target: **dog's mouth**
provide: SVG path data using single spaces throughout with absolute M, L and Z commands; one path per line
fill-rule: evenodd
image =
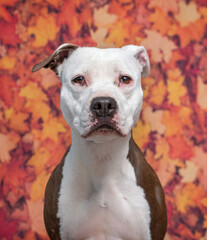
M 106 135 L 115 134 L 123 137 L 124 135 L 119 128 L 118 128 L 116 123 L 111 121 L 101 120 L 103 121 L 100 121 L 94 125 L 90 127 L 90 128 L 86 135 L 84 135 L 84 138 L 86 138 L 92 135 Z

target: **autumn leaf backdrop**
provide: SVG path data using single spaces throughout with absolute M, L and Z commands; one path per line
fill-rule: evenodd
M 118 47 L 128 44 L 144 45 L 150 55 L 151 69 L 151 75 L 142 81 L 144 92 L 144 103 L 141 117 L 133 131 L 134 138 L 143 151 L 148 161 L 156 171 L 164 187 L 168 211 L 168 232 L 165 239 L 179 240 L 207 239 L 207 86 L 207 34 L 206 30 L 207 16 L 206 0 L 174 0 L 170 1 L 162 0 L 67 0 L 0 0 L 0 135 L 0 240 L 19 240 L 48 239 L 44 226 L 42 214 L 44 189 L 49 176 L 62 157 L 71 142 L 70 130 L 62 116 L 59 105 L 60 82 L 54 73 L 47 69 L 43 69 L 36 73 L 31 73 L 32 66 L 51 54 L 62 43 L 69 42 L 81 45 L 105 47 Z

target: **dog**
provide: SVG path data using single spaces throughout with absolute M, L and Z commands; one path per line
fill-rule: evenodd
M 114 48 L 102 49 L 91 47 L 81 47 L 71 44 L 63 44 L 55 50 L 51 56 L 34 66 L 32 70 L 34 72 L 44 67 L 52 69 L 59 77 L 62 84 L 60 98 L 60 106 L 65 119 L 71 128 L 72 144 L 59 164 L 52 173 L 48 182 L 45 193 L 44 216 L 45 225 L 50 239 L 75 240 L 87 239 L 94 240 L 163 240 L 167 225 L 167 215 L 164 192 L 156 174 L 146 161 L 141 151 L 132 138 L 131 130 L 139 118 L 143 100 L 143 93 L 141 85 L 141 78 L 147 77 L 150 71 L 149 57 L 143 46 L 128 45 L 121 48 Z

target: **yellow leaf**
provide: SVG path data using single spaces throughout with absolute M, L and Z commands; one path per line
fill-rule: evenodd
M 167 88 L 163 80 L 159 80 L 158 84 L 156 84 L 150 89 L 150 93 L 152 94 L 149 94 L 150 98 L 150 102 L 160 106 L 162 103 L 167 93 Z
M 25 106 L 28 110 L 28 111 L 32 112 L 32 119 L 33 121 L 37 121 L 40 118 L 45 121 L 47 121 L 49 117 L 49 114 L 51 110 L 49 106 L 45 102 L 38 100 L 40 99 L 35 100 L 31 99 L 32 100 L 28 100 Z
M 0 68 L 8 70 L 14 68 L 16 62 L 16 58 L 14 57 L 8 56 L 6 55 L 1 58 L 0 59 Z
M 186 213 L 188 207 L 192 207 L 196 206 L 201 207 L 201 200 L 204 198 L 205 194 L 203 188 L 192 183 L 186 183 L 186 185 L 182 186 L 182 189 L 181 186 L 179 186 L 175 189 L 174 193 L 175 195 L 175 199 L 178 212 L 179 211 L 182 213 Z
M 167 85 L 168 85 L 167 88 L 169 93 L 168 98 L 168 100 L 170 104 L 174 104 L 175 106 L 179 106 L 180 104 L 180 97 L 184 96 L 185 95 L 187 91 L 185 87 L 183 85 L 183 79 L 180 79 L 176 81 L 168 80 Z
M 152 55 L 152 60 L 155 62 L 160 62 L 163 60 L 167 63 L 171 59 L 172 55 L 172 51 L 177 48 L 175 44 L 170 40 L 166 37 L 161 35 L 161 34 L 156 31 L 152 30 L 145 30 L 145 32 L 147 35 L 147 37 L 146 38 L 142 40 L 141 44 L 151 51 Z
M 148 123 L 145 124 L 140 121 L 142 120 L 139 120 L 137 124 L 133 129 L 133 134 L 135 142 L 136 142 L 141 149 L 144 147 L 144 146 L 148 141 L 149 140 L 150 126 Z
M 109 28 L 109 32 L 108 36 L 105 41 L 106 43 L 115 44 L 116 47 L 120 47 L 124 45 L 129 43 L 134 44 L 136 43 L 136 40 L 134 36 L 136 36 L 139 32 L 142 27 L 143 26 L 138 25 L 134 25 L 133 29 L 131 26 L 131 25 L 134 20 L 129 17 L 125 18 L 123 18 L 122 21 L 118 21 L 118 20 Z
M 37 175 L 41 173 L 41 172 L 45 170 L 46 163 L 48 162 L 50 158 L 50 154 L 46 148 L 40 147 L 40 148 L 36 150 L 34 155 L 32 156 L 28 162 L 28 165 L 30 165 L 34 167 L 35 168 L 35 172 Z
M 44 140 L 48 138 L 49 138 L 55 141 L 56 142 L 58 142 L 58 137 L 59 133 L 67 132 L 66 131 L 66 129 L 63 124 L 59 122 L 56 118 L 49 118 L 48 121 L 44 122 L 43 125 L 43 129 L 41 130 L 32 129 L 32 133 L 35 137 L 35 138 L 39 139 Z
M 37 19 L 36 26 L 30 26 L 28 29 L 28 33 L 29 35 L 33 34 L 35 35 L 35 39 L 33 43 L 33 46 L 36 47 L 40 47 L 44 46 L 49 42 L 47 41 L 52 41 L 55 39 L 56 35 L 59 30 L 57 26 L 56 27 L 56 22 L 55 18 L 51 15 L 47 15 L 46 17 L 40 16 Z
M 47 100 L 47 96 L 45 94 L 37 84 L 38 83 L 30 82 L 25 86 L 25 87 L 20 90 L 19 96 L 24 97 L 26 97 L 28 99 L 32 99 L 36 100 L 38 99 L 40 101 L 45 101 Z
M 175 15 L 175 19 L 180 23 L 181 27 L 184 27 L 189 25 L 189 24 L 194 22 L 200 18 L 200 14 L 198 13 L 196 3 L 191 1 L 187 5 L 185 1 L 180 1 L 179 4 L 179 13 Z
M 39 174 L 38 174 L 36 179 L 33 183 L 31 187 L 30 194 L 31 200 L 35 202 L 41 199 L 42 198 L 43 198 L 45 190 L 46 185 L 49 177 L 49 173 L 48 175 L 45 171 L 43 172 Z
M 165 136 L 168 137 L 175 135 L 180 133 L 183 127 L 180 121 L 178 116 L 178 112 L 174 110 L 170 111 L 165 110 L 163 114 L 162 122 L 166 127 Z

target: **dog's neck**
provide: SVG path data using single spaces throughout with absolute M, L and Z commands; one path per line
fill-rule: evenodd
M 91 182 L 95 185 L 107 180 L 119 174 L 123 170 L 127 157 L 129 149 L 129 142 L 131 135 L 131 133 L 124 137 L 117 136 L 117 137 L 110 141 L 105 142 L 101 143 L 97 143 L 93 141 L 89 141 L 83 138 L 79 135 L 75 133 L 71 129 L 72 140 L 72 144 L 70 152 L 71 154 L 71 161 L 73 161 L 73 164 L 87 172 Z

